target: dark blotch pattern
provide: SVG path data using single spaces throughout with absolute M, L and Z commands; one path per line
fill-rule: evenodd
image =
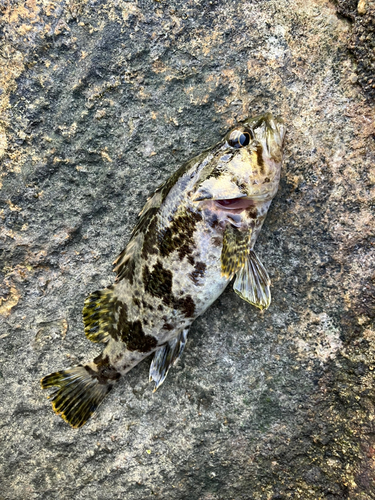
M 223 175 L 223 169 L 222 165 L 218 165 L 212 172 L 210 175 L 210 178 L 214 178 L 217 179 Z
M 148 210 L 140 219 L 134 230 L 133 238 L 141 232 L 144 236 L 141 253 L 141 258 L 145 259 L 151 255 L 159 253 L 162 257 L 166 257 L 171 253 L 176 250 L 180 259 L 187 257 L 192 265 L 194 265 L 194 260 L 191 255 L 192 254 L 194 245 L 193 236 L 197 222 L 202 221 L 202 215 L 189 209 L 181 214 L 175 216 L 168 227 L 162 230 L 159 230 L 157 214 L 160 207 L 153 207 Z M 116 267 L 117 275 L 116 282 L 125 278 L 129 280 L 130 284 L 134 284 L 134 279 L 136 272 L 136 257 L 134 257 Z M 166 184 L 161 190 L 165 196 L 169 191 L 171 187 L 168 180 L 168 187 Z M 120 255 L 117 260 L 120 261 L 126 255 L 126 248 Z M 165 188 L 166 194 L 164 193 Z
M 194 244 L 193 236 L 197 223 L 203 219 L 200 213 L 194 212 L 189 209 L 181 214 L 175 216 L 168 227 L 160 235 L 160 244 L 159 248 L 161 257 L 166 257 L 176 250 L 180 259 L 181 260 L 192 253 Z
M 99 384 L 107 384 L 109 380 L 116 381 L 121 377 L 120 373 L 110 364 L 108 356 L 103 357 L 103 354 L 101 354 L 93 360 L 96 365 L 98 369 L 97 372 L 89 367 L 90 366 L 85 366 L 85 368 L 90 374 L 94 378 L 98 379 Z
M 121 304 L 119 312 L 118 333 L 119 339 L 126 344 L 127 349 L 131 351 L 148 352 L 155 348 L 157 344 L 156 338 L 150 335 L 146 335 L 143 330 L 141 321 L 137 320 L 133 322 L 128 321 L 127 312 L 127 308 L 125 304 Z
M 146 292 L 151 294 L 152 296 L 161 298 L 170 297 L 172 293 L 172 272 L 164 268 L 159 260 L 155 265 L 151 273 L 146 265 L 144 268 L 142 274 L 144 287 Z
M 193 266 L 195 262 L 194 257 L 191 255 L 187 255 L 187 260 L 189 263 L 189 264 Z
M 198 262 L 195 264 L 195 268 L 193 272 L 189 275 L 194 284 L 198 284 L 199 283 L 199 279 L 204 277 L 205 272 L 207 267 L 205 263 L 201 262 Z
M 178 299 L 172 295 L 172 272 L 164 268 L 161 262 L 159 260 L 154 266 L 151 273 L 147 265 L 144 267 L 142 275 L 145 292 L 149 293 L 154 297 L 162 299 L 163 303 L 168 306 L 175 309 L 181 310 L 186 317 L 193 317 L 195 310 L 195 303 L 190 295 Z M 197 267 L 202 270 L 202 265 Z M 159 305 L 158 310 L 162 310 Z
M 194 301 L 190 295 L 188 295 L 185 297 L 174 301 L 173 306 L 177 309 L 181 310 L 185 317 L 189 318 L 194 317 L 195 309 L 195 305 Z
M 172 327 L 174 326 L 168 323 L 164 323 L 163 327 L 161 327 L 165 330 L 169 331 L 173 330 L 174 327 Z
M 135 306 L 140 307 L 141 303 L 140 299 L 136 298 L 138 297 L 133 296 L 132 300 L 134 305 L 137 305 Z
M 147 303 L 143 298 L 142 300 L 142 304 L 144 309 L 148 309 L 153 312 L 154 308 L 151 304 Z
M 257 160 L 257 162 L 259 167 L 259 171 L 262 175 L 264 172 L 264 163 L 262 155 L 263 152 L 262 147 L 259 143 L 256 150 Z
M 212 228 L 216 228 L 219 224 L 219 222 L 217 214 L 214 212 L 212 212 L 207 220 L 208 225 Z
M 247 211 L 248 214 L 250 218 L 255 219 L 257 218 L 258 214 L 257 208 L 255 207 L 250 207 Z
M 151 254 L 157 254 L 158 252 L 159 237 L 157 223 L 157 219 L 156 215 L 160 207 L 153 207 L 144 214 L 139 221 L 134 231 L 134 235 L 140 232 L 144 232 L 144 240 L 141 255 L 144 258 Z M 161 203 L 163 203 L 169 192 L 178 179 L 190 168 L 190 162 L 189 162 L 178 169 L 155 193 L 160 192 L 161 194 Z

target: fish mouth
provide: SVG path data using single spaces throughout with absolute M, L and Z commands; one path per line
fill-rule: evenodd
M 242 197 L 240 198 L 226 199 L 218 200 L 214 200 L 215 206 L 216 206 L 222 209 L 229 210 L 240 210 L 242 211 L 250 207 L 250 206 L 254 206 L 254 203 L 252 199 Z
M 268 192 L 267 193 L 256 195 L 249 197 L 241 197 L 229 199 L 217 199 L 211 200 L 215 206 L 221 210 L 227 211 L 233 213 L 240 213 L 250 208 L 269 201 L 274 197 Z

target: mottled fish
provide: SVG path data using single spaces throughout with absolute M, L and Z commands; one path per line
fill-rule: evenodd
M 87 338 L 93 342 L 107 343 L 103 352 L 91 362 L 45 376 L 41 381 L 42 388 L 59 387 L 51 396 L 54 411 L 74 428 L 84 425 L 117 381 L 147 356 L 154 353 L 150 369 L 150 380 L 154 381 L 156 390 L 163 382 L 170 368 L 180 356 L 185 346 L 190 324 L 215 301 L 234 277 L 234 290 L 243 299 L 261 309 L 266 309 L 271 301 L 269 276 L 253 249 L 272 200 L 278 189 L 282 159 L 282 146 L 285 130 L 282 120 L 267 113 L 239 123 L 215 146 L 186 163 L 162 185 L 146 203 L 127 246 L 114 263 L 117 276 L 114 284 L 105 289 L 94 292 L 84 301 L 83 318 Z

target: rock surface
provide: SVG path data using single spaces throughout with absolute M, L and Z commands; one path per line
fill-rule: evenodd
M 24 0 L 2 2 L 0 125 L 1 187 L 0 347 L 1 435 L 0 499 L 60 499 L 193 500 L 375 499 L 374 298 L 375 259 L 373 206 L 375 174 L 371 167 L 375 159 L 372 98 L 374 94 L 373 51 L 374 3 L 369 1 L 287 0 L 252 1 L 116 0 Z M 101 349 L 85 339 L 81 319 L 82 302 L 89 293 L 112 283 L 111 263 L 125 245 L 147 196 L 182 163 L 218 141 L 236 120 L 267 110 L 283 116 L 288 126 L 282 181 L 256 248 L 271 277 L 273 301 L 269 310 L 261 314 L 234 294 L 230 287 L 192 328 L 184 357 L 155 395 L 148 381 L 149 360 L 135 368 L 104 402 L 99 412 L 78 432 L 54 415 L 38 381 L 47 373 L 91 359 Z

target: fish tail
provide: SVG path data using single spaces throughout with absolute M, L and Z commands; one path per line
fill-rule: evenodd
M 47 397 L 52 401 L 53 410 L 75 429 L 83 426 L 100 405 L 104 398 L 112 388 L 114 379 L 115 380 L 121 376 L 106 378 L 101 371 L 97 371 L 97 366 L 95 362 L 84 366 L 80 365 L 66 370 L 52 373 L 42 378 L 41 383 L 42 390 L 56 386 L 60 388 Z

